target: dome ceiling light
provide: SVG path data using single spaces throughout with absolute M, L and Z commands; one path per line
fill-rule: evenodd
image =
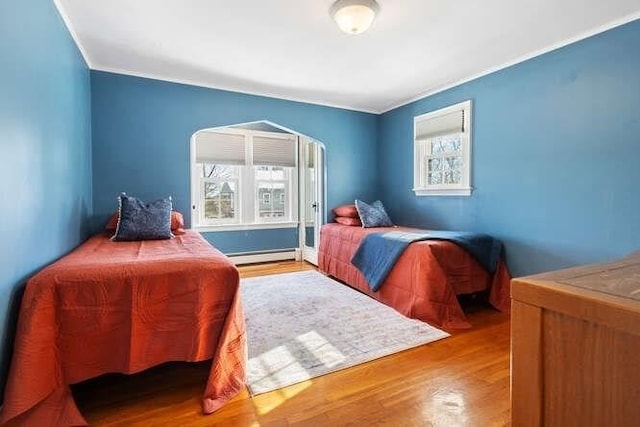
M 380 7 L 375 0 L 337 0 L 332 6 L 330 10 L 331 15 L 341 30 L 346 33 L 351 34 L 359 34 L 365 32 L 372 24 Z

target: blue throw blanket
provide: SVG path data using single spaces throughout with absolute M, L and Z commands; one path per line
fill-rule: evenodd
M 409 244 L 413 242 L 425 240 L 445 240 L 455 243 L 464 249 L 491 273 L 495 272 L 502 248 L 501 241 L 485 234 L 465 232 L 437 231 L 392 231 L 381 233 L 373 233 L 366 236 L 361 243 L 351 261 L 363 274 L 372 290 L 377 291 L 381 286 L 398 259 Z

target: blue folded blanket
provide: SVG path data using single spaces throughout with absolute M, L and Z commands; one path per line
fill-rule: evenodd
M 408 245 L 413 242 L 425 240 L 445 240 L 455 243 L 464 249 L 491 273 L 495 272 L 502 248 L 502 241 L 485 234 L 466 232 L 438 231 L 390 231 L 392 232 L 373 233 L 366 236 L 361 243 L 351 261 L 362 273 L 373 291 L 377 291 L 381 286 L 398 259 Z

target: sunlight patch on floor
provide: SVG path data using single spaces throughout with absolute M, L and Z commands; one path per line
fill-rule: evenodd
M 432 422 L 434 426 L 461 426 L 468 425 L 469 419 L 467 411 L 465 398 L 464 394 L 459 391 L 458 390 L 439 390 L 433 393 L 430 400 L 426 400 L 423 410 L 424 419 Z
M 295 339 L 302 344 L 319 362 L 330 368 L 335 366 L 347 360 L 345 355 L 325 338 L 314 330 L 298 336 Z
M 263 415 L 266 414 L 277 408 L 288 400 L 294 397 L 312 385 L 312 381 L 309 380 L 270 392 L 253 398 L 253 403 L 259 415 Z
M 345 361 L 347 357 L 342 353 L 324 337 L 314 330 L 297 336 L 295 340 L 319 363 L 329 367 L 333 367 Z M 254 397 L 254 406 L 260 415 L 267 414 L 312 385 L 311 379 L 296 384 Z M 306 372 L 296 358 L 294 354 L 285 344 L 271 349 L 256 358 L 264 367 L 266 372 L 269 372 L 268 366 L 279 368 L 270 374 L 276 377 L 280 374 L 284 374 L 292 368 L 297 368 Z
M 263 353 L 259 356 L 251 359 L 257 361 L 258 364 L 262 366 L 264 374 L 262 379 L 272 384 L 271 385 L 277 386 L 280 375 L 285 376 L 285 377 L 290 370 L 296 371 L 307 372 L 297 360 L 293 354 L 286 345 L 281 345 Z M 306 379 L 311 377 L 307 374 Z

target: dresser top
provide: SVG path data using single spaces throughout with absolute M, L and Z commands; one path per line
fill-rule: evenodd
M 618 261 L 583 266 L 539 274 L 516 279 L 516 280 L 530 283 L 543 282 L 547 283 L 552 282 L 603 293 L 619 297 L 632 299 L 640 301 L 640 251 Z

